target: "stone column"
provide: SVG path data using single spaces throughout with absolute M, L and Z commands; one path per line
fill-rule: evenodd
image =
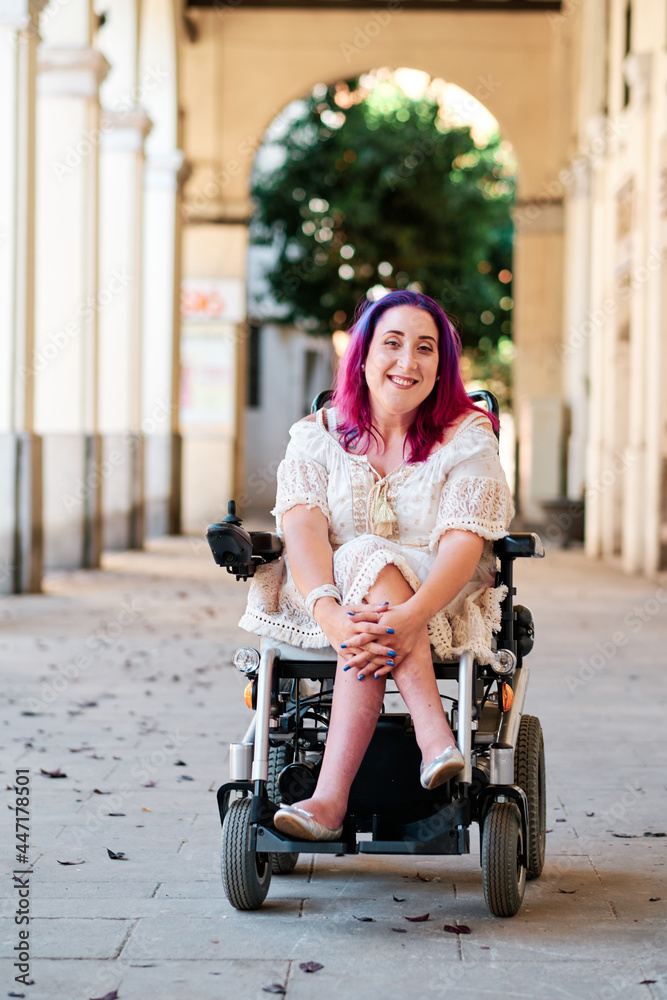
M 100 167 L 100 288 L 108 289 L 109 305 L 99 310 L 99 430 L 103 437 L 105 489 L 104 502 L 104 548 L 141 548 L 144 536 L 144 453 L 141 429 L 142 332 L 141 325 L 142 250 L 144 141 L 150 129 L 150 121 L 141 109 L 102 111 L 101 127 L 102 133 Z
M 184 171 L 184 154 L 176 149 L 169 152 L 152 152 L 147 154 L 144 175 L 144 222 L 142 296 L 143 359 L 141 384 L 141 422 L 145 437 L 146 457 L 145 480 L 146 502 L 146 530 L 149 535 L 180 532 L 180 500 L 181 444 L 178 415 L 179 381 L 181 230 L 179 205 L 181 184 Z
M 35 416 L 37 429 L 45 435 L 45 508 L 47 564 L 55 567 L 99 565 L 101 549 L 101 450 L 98 429 L 98 314 L 106 302 L 98 287 L 98 162 L 101 137 L 99 87 L 110 66 L 100 52 L 85 43 L 91 34 L 89 5 L 72 4 L 49 24 L 51 35 L 59 44 L 41 46 L 38 55 L 38 148 L 37 201 L 38 205 L 35 363 Z
M 35 168 L 36 51 L 39 42 L 38 17 L 45 0 L 6 0 L 0 11 L 0 592 L 39 592 L 41 585 L 43 551 L 42 531 L 41 440 L 34 432 L 34 385 L 32 370 L 34 339 Z
M 591 557 L 600 557 L 603 552 L 603 536 L 604 514 L 601 490 L 602 486 L 603 455 L 606 426 L 604 405 L 609 389 L 605 364 L 606 353 L 605 346 L 609 339 L 612 310 L 605 305 L 612 300 L 607 286 L 610 250 L 609 217 L 607 207 L 608 163 L 601 154 L 591 164 L 590 198 L 589 285 L 589 296 L 591 315 L 600 316 L 600 321 L 591 324 L 588 354 L 589 373 L 588 432 L 586 465 L 585 552 Z M 589 121 L 587 130 L 589 146 L 598 137 L 603 135 L 606 118 L 598 114 Z
M 540 501 L 554 498 L 562 494 L 564 456 L 561 348 L 562 339 L 563 227 L 563 207 L 560 199 L 517 203 L 514 213 L 515 226 L 514 269 L 514 311 L 516 354 L 514 370 L 514 393 L 519 443 L 519 511 L 525 523 L 541 522 L 545 518 Z
M 630 88 L 631 102 L 627 110 L 630 125 L 629 157 L 634 178 L 634 186 L 629 304 L 629 378 L 627 459 L 631 471 L 624 478 L 622 525 L 622 557 L 625 570 L 632 573 L 657 567 L 655 552 L 649 554 L 657 539 L 657 479 L 652 452 L 658 452 L 657 437 L 650 428 L 658 426 L 655 411 L 655 400 L 659 399 L 659 385 L 651 376 L 651 369 L 660 368 L 660 340 L 657 327 L 650 337 L 647 309 L 651 288 L 659 279 L 660 270 L 650 270 L 651 252 L 657 252 L 656 220 L 650 223 L 655 204 L 649 196 L 656 193 L 658 166 L 650 128 L 651 113 L 653 53 L 644 53 L 627 56 L 622 69 Z M 649 385 L 658 393 L 653 397 L 649 392 Z
M 590 163 L 583 158 L 572 163 L 570 167 L 572 183 L 566 190 L 566 199 L 564 301 L 564 338 L 561 346 L 564 392 L 568 407 L 568 424 L 566 492 L 570 499 L 582 499 L 585 483 L 586 448 L 588 426 L 587 411 L 587 389 L 591 336 L 600 318 L 592 313 L 590 302 Z

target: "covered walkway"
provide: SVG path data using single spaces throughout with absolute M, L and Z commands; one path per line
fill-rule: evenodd
M 351 996 L 428 1000 L 441 997 L 655 1000 L 667 997 L 666 762 L 664 659 L 667 583 L 630 578 L 577 552 L 550 551 L 546 560 L 519 566 L 518 594 L 535 613 L 537 634 L 527 711 L 540 716 L 545 732 L 549 784 L 547 860 L 542 879 L 528 884 L 523 908 L 514 920 L 494 920 L 486 911 L 477 856 L 427 859 L 303 856 L 292 876 L 273 879 L 268 901 L 258 913 L 236 913 L 223 897 L 218 862 L 219 827 L 214 792 L 227 775 L 227 743 L 240 737 L 248 722 L 240 677 L 230 665 L 230 652 L 247 635 L 236 628 L 246 589 L 216 568 L 202 540 L 177 538 L 150 542 L 145 551 L 106 555 L 103 571 L 70 572 L 46 578 L 45 594 L 6 598 L 0 609 L 0 651 L 8 669 L 3 691 L 3 755 L 7 787 L 17 768 L 31 768 L 31 999 L 88 1000 L 118 991 L 119 1000 L 259 999 L 263 989 L 279 983 L 289 1000 Z M 1 953 L 6 990 L 29 994 L 13 982 L 14 903 L 4 902 Z M 445 924 L 466 924 L 472 933 L 457 935 L 442 931 Z M 324 966 L 313 975 L 298 968 L 308 960 Z M 427 914 L 430 920 L 411 924 L 404 917 Z M 11 807 L 14 793 L 7 788 L 1 795 Z M 111 860 L 106 849 L 126 858 Z

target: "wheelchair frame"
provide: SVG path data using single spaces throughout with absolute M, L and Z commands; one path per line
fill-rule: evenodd
M 521 906 L 525 879 L 538 877 L 543 866 L 545 831 L 544 752 L 539 720 L 522 714 L 530 671 L 523 661 L 533 644 L 532 617 L 526 608 L 514 605 L 514 559 L 545 555 L 536 533 L 511 533 L 493 544 L 499 563 L 495 585 L 507 585 L 493 664 L 481 666 L 468 650 L 456 661 L 434 663 L 436 679 L 458 681 L 458 698 L 453 698 L 450 722 L 466 764 L 457 777 L 429 793 L 418 782 L 419 753 L 407 713 L 382 713 L 353 787 L 340 841 L 293 840 L 276 830 L 272 821 L 280 799 L 293 802 L 310 796 L 317 782 L 310 758 L 323 755 L 337 658 L 263 640 L 258 664 L 248 672 L 248 687 L 256 713 L 241 744 L 230 745 L 231 778 L 218 789 L 217 800 L 223 830 L 222 875 L 228 899 L 238 909 L 254 909 L 265 900 L 272 873 L 285 874 L 292 870 L 299 854 L 464 854 L 470 851 L 469 827 L 474 820 L 480 825 L 480 857 L 487 906 L 497 916 L 513 916 Z M 257 566 L 281 557 L 283 543 L 271 532 L 246 532 L 231 500 L 227 517 L 206 530 L 215 561 L 241 580 L 253 575 Z M 489 392 L 469 394 L 484 401 L 497 415 L 498 403 Z M 320 682 L 319 695 L 301 692 L 307 681 Z M 323 404 L 327 393 L 314 400 L 313 411 Z M 389 756 L 390 769 L 376 767 Z

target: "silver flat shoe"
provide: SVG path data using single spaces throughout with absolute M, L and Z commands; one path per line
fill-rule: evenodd
M 437 756 L 427 765 L 420 764 L 420 781 L 422 786 L 428 790 L 436 788 L 454 776 L 464 767 L 465 761 L 463 756 L 456 746 L 450 746 Z
M 343 830 L 343 825 L 336 829 L 329 828 L 315 821 L 311 813 L 294 805 L 282 805 L 274 815 L 274 826 L 282 833 L 287 834 L 296 839 L 302 839 L 316 841 L 335 841 L 341 838 Z

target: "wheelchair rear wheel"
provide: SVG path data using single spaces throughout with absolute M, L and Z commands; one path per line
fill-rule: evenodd
M 515 754 L 515 781 L 527 796 L 529 829 L 528 840 L 528 860 L 527 879 L 534 879 L 540 876 L 544 864 L 546 836 L 546 790 L 544 744 L 541 726 L 538 717 L 526 715 L 521 718 Z
M 251 805 L 251 798 L 240 798 L 232 802 L 225 817 L 222 830 L 221 855 L 221 871 L 224 890 L 229 901 L 238 910 L 253 910 L 259 908 L 266 898 L 271 881 L 272 867 L 272 859 L 270 853 L 250 852 L 248 847 Z
M 277 805 L 284 801 L 278 785 L 280 773 L 293 760 L 293 752 L 291 746 L 283 743 L 269 746 L 267 794 L 269 799 Z M 293 852 L 286 854 L 272 853 L 272 873 L 276 875 L 290 874 L 294 870 L 299 857 L 298 853 Z
M 522 903 L 525 889 L 526 871 L 521 861 L 522 847 L 522 825 L 518 807 L 512 802 L 493 802 L 484 821 L 482 837 L 482 866 L 484 893 L 487 905 L 492 914 L 499 917 L 511 917 L 517 913 Z

